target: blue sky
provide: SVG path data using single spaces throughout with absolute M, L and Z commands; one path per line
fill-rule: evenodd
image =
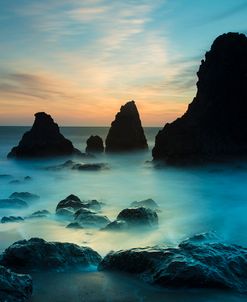
M 109 125 L 120 105 L 131 99 L 135 99 L 141 114 L 144 125 L 162 126 L 165 122 L 170 121 L 182 114 L 192 100 L 196 90 L 196 74 L 201 60 L 215 38 L 222 33 L 233 31 L 247 33 L 247 0 L 207 0 L 157 0 L 153 1 L 141 0 L 137 1 L 101 0 L 0 0 L 1 9 L 0 14 L 0 103 L 1 109 L 0 116 L 2 125 L 14 124 L 27 125 L 32 123 L 34 112 L 45 111 L 53 115 L 60 124 L 69 125 Z

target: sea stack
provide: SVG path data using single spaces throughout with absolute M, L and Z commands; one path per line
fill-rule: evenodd
M 206 53 L 205 60 L 201 60 L 201 65 L 198 72 L 197 93 L 194 99 L 183 116 L 171 123 L 167 123 L 163 129 L 157 134 L 154 148 L 152 153 L 155 160 L 164 160 L 168 163 L 175 164 L 181 164 L 216 161 L 247 156 L 247 38 L 244 34 L 234 33 L 227 33 L 216 38 L 211 47 L 210 51 Z
M 104 152 L 104 145 L 103 141 L 101 137 L 97 135 L 95 136 L 92 135 L 88 138 L 87 142 L 86 153 L 100 153 Z
M 111 127 L 108 133 L 105 144 L 106 144 L 106 152 L 119 152 L 140 150 L 148 148 L 147 142 L 141 122 L 137 108 L 134 101 L 130 101 L 120 108 L 120 112 L 117 113 L 115 120 L 111 123 Z
M 26 132 L 19 143 L 18 146 L 14 147 L 8 155 L 9 158 L 20 158 L 45 157 L 58 156 L 71 155 L 80 152 L 74 148 L 72 143 L 61 134 L 58 125 L 53 121 L 52 117 L 44 112 L 40 112 L 35 114 L 35 120 L 31 130 Z

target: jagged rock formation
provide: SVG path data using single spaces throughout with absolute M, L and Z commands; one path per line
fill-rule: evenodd
M 108 253 L 97 268 L 100 270 L 111 270 L 127 272 L 136 275 L 148 283 L 157 284 L 164 287 L 183 288 L 223 288 L 234 289 L 243 292 L 247 292 L 247 249 L 233 244 L 225 244 L 211 234 L 201 234 L 181 242 L 178 247 L 172 248 L 161 247 L 157 246 L 144 248 L 136 248 L 128 250 L 122 250 Z
M 40 157 L 59 156 L 76 154 L 80 154 L 80 152 L 74 148 L 72 143 L 61 134 L 58 125 L 53 121 L 52 117 L 44 112 L 40 112 L 35 114 L 35 120 L 31 130 L 26 132 L 19 143 L 18 146 L 14 147 L 8 155 L 8 158 L 17 158 Z
M 31 276 L 22 274 L 19 274 L 12 272 L 8 269 L 2 266 L 0 266 L 0 301 L 7 302 L 25 302 L 30 300 L 32 293 L 32 280 Z
M 209 52 L 206 53 L 205 60 L 201 60 L 201 65 L 198 72 L 197 92 L 196 96 L 188 108 L 187 112 L 180 118 L 171 123 L 167 123 L 163 129 L 158 133 L 153 151 L 153 158 L 156 160 L 162 159 L 170 163 L 188 163 L 200 161 L 211 161 L 233 157 L 247 156 L 247 38 L 244 34 L 232 33 L 228 33 L 220 36 L 214 41 Z
M 117 114 L 114 121 L 113 121 L 105 142 L 106 148 L 105 147 L 106 152 L 126 151 L 139 150 L 148 148 L 147 142 L 142 126 L 138 111 L 134 101 L 130 101 L 125 104 L 120 110 Z
M 104 145 L 103 141 L 101 137 L 97 135 L 95 136 L 94 137 L 93 135 L 89 137 L 87 141 L 86 153 L 100 153 L 104 152 Z
M 48 270 L 55 271 L 64 271 L 72 269 L 86 268 L 92 265 L 97 266 L 101 260 L 101 256 L 97 252 L 90 248 L 81 246 L 71 243 L 49 242 L 39 238 L 32 238 L 28 240 L 17 241 L 6 249 L 0 256 L 0 264 L 6 267 L 23 272 Z

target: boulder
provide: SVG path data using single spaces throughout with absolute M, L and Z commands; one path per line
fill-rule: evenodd
M 153 209 L 155 210 L 159 208 L 158 204 L 152 199 L 148 198 L 150 199 L 146 199 L 141 201 L 136 201 L 132 202 L 130 206 L 133 207 L 143 207 Z
M 101 256 L 94 250 L 88 247 L 81 247 L 75 244 L 71 243 L 49 242 L 39 238 L 32 238 L 28 240 L 17 241 L 5 250 L 0 257 L 0 264 L 6 267 L 23 272 L 48 270 L 51 271 L 64 271 L 73 269 L 77 270 L 82 268 L 86 268 L 90 266 L 97 266 L 101 259 Z
M 97 135 L 95 136 L 91 135 L 87 140 L 86 153 L 100 153 L 104 152 L 104 145 L 103 141 L 101 137 Z
M 80 224 L 81 226 L 85 227 L 98 228 L 102 228 L 106 226 L 106 225 L 110 223 L 110 221 L 106 216 L 100 215 L 94 212 L 84 208 L 82 208 L 75 212 L 74 216 L 74 220 Z
M 3 218 L 2 216 L 1 223 L 7 223 L 16 222 L 20 222 L 24 221 L 24 218 L 23 218 L 19 216 L 4 216 Z
M 227 160 L 233 158 L 246 157 L 247 153 L 247 121 L 246 117 L 247 111 L 247 79 L 246 75 L 247 65 L 247 38 L 244 34 L 234 33 L 227 33 L 216 38 L 211 47 L 210 51 L 206 53 L 205 60 L 202 60 L 198 73 L 197 92 L 196 96 L 183 116 L 171 123 L 167 123 L 161 131 L 157 134 L 154 147 L 152 152 L 154 160 L 163 160 L 167 163 L 176 164 L 188 164 Z
M 192 238 L 180 243 L 178 247 L 173 248 L 159 247 L 136 248 L 128 250 L 123 250 L 115 252 L 110 252 L 102 261 L 99 266 L 99 270 L 111 270 L 127 272 L 136 275 L 147 282 L 165 287 L 182 288 L 221 288 L 234 289 L 243 292 L 247 292 L 247 249 L 237 245 L 231 244 L 227 244 L 220 242 L 216 239 L 208 238 L 204 240 L 202 235 L 201 239 Z
M 8 198 L 6 199 L 0 199 L 0 208 L 14 208 L 18 209 L 20 208 L 24 208 L 28 207 L 28 205 L 24 200 L 16 198 Z
M 141 122 L 137 108 L 134 101 L 130 101 L 120 108 L 120 112 L 117 113 L 115 119 L 112 123 L 105 142 L 106 147 L 105 148 L 106 152 L 117 152 L 138 150 L 147 149 L 148 147 L 147 142 Z
M 79 229 L 83 229 L 83 225 L 82 227 L 78 222 L 71 222 L 73 223 L 69 223 L 66 227 L 66 228 Z
M 8 269 L 2 266 L 0 266 L 0 301 L 5 302 L 27 302 L 31 298 L 32 292 L 32 280 L 31 276 L 27 275 L 19 274 L 12 272 Z
M 31 130 L 25 133 L 22 138 L 18 145 L 19 146 L 14 147 L 8 155 L 9 158 L 24 158 L 41 157 L 62 156 L 76 154 L 81 153 L 74 148 L 72 143 L 61 134 L 58 126 L 53 120 L 51 116 L 43 112 L 35 113 L 35 120 Z
M 74 211 L 81 208 L 82 206 L 82 202 L 78 196 L 71 194 L 64 199 L 59 202 L 56 208 L 56 212 L 58 212 L 59 209 L 72 209 Z
M 50 170 L 55 171 L 66 169 L 71 169 L 81 171 L 96 171 L 109 169 L 109 168 L 108 164 L 104 163 L 77 163 L 71 160 L 69 160 L 64 163 L 59 165 L 54 166 L 46 167 L 46 170 Z
M 9 197 L 10 198 L 14 198 L 21 199 L 25 201 L 34 201 L 39 199 L 40 197 L 38 195 L 27 192 L 16 192 L 12 193 Z
M 150 229 L 157 228 L 158 226 L 158 217 L 157 213 L 153 210 L 149 208 L 143 207 L 139 207 L 137 208 L 127 208 L 121 211 L 118 215 L 115 221 L 112 222 L 105 226 L 102 230 L 105 231 L 124 231 L 135 230 L 140 228 L 148 230 Z

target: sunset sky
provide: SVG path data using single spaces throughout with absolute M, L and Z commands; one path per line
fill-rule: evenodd
M 0 0 L 0 125 L 30 125 L 33 121 L 33 114 L 38 111 L 45 111 L 53 116 L 60 125 L 77 125 L 81 126 L 92 125 L 109 125 L 121 105 L 134 98 L 139 109 L 143 124 L 147 126 L 163 126 L 165 122 L 173 120 L 184 112 L 195 94 L 196 73 L 201 60 L 215 38 L 224 32 L 235 31 L 247 33 L 247 0 L 237 0 L 102 0 Z

